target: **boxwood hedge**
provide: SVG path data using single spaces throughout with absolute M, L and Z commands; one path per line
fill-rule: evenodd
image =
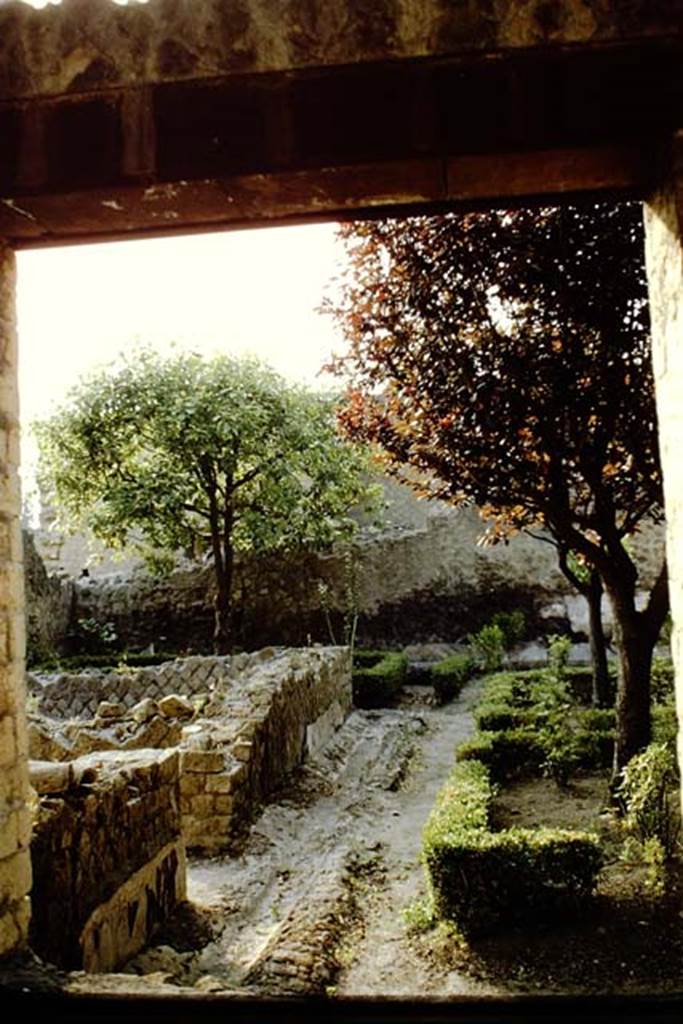
M 423 859 L 426 867 L 435 916 L 453 921 L 466 938 L 483 934 L 505 924 L 544 918 L 563 908 L 573 908 L 581 904 L 593 891 L 602 862 L 602 855 L 597 837 L 583 832 L 547 828 L 533 829 L 516 828 L 494 833 L 489 827 L 493 791 L 488 770 L 479 760 L 457 763 L 439 796 L 423 832 Z
M 474 658 L 467 654 L 454 654 L 437 663 L 431 668 L 430 679 L 434 692 L 434 699 L 436 704 L 441 705 L 451 700 L 460 693 L 463 686 L 476 673 L 476 663 Z
M 358 658 L 358 651 L 354 655 L 354 665 L 352 677 L 353 702 L 356 707 L 366 709 L 384 707 L 394 702 L 405 681 L 408 663 L 406 657 L 401 652 L 366 652 L 362 659 Z M 366 661 L 365 665 L 359 664 L 359 660 Z

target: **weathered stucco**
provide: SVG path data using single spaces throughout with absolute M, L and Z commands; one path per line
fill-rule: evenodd
M 683 138 L 678 137 L 675 144 L 673 172 L 669 187 L 656 194 L 645 207 L 646 250 L 659 423 L 661 458 L 663 464 L 667 528 L 667 551 L 670 597 L 673 623 L 672 648 L 676 670 L 676 696 L 679 724 L 683 723 L 683 465 L 680 458 L 683 445 L 683 404 L 680 399 L 683 388 L 683 229 Z M 678 740 L 679 765 L 683 765 L 683 728 L 679 727 Z
M 0 956 L 24 943 L 27 935 L 31 878 L 29 857 L 30 817 L 25 713 L 24 650 L 24 602 L 18 468 L 19 463 L 15 286 L 15 264 L 13 253 L 0 242 Z
M 679 32 L 680 4 L 635 0 L 626 3 L 604 0 L 476 0 L 384 0 L 153 0 L 143 5 L 118 6 L 107 0 L 67 0 L 37 11 L 18 1 L 0 7 L 0 98 L 19 98 L 85 92 L 151 81 L 170 81 L 251 72 L 261 72 L 553 44 L 606 43 Z

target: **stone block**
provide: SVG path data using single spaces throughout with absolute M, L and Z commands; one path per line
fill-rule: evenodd
M 121 719 L 126 713 L 126 708 L 122 703 L 103 700 L 97 705 L 96 714 L 99 719 Z
M 228 838 L 232 817 L 214 815 L 201 823 L 202 835 L 215 838 Z
M 252 741 L 239 741 L 232 747 L 231 754 L 240 762 L 245 763 L 251 760 L 253 753 L 254 745 Z
M 211 773 L 223 771 L 225 761 L 223 751 L 214 751 L 188 750 L 181 752 L 181 770 L 184 772 L 202 772 Z
M 195 711 L 193 704 L 186 698 L 176 694 L 171 694 L 162 698 L 159 702 L 159 711 L 164 717 L 185 720 L 191 719 L 194 715 Z
M 0 718 L 0 767 L 4 767 L 12 765 L 16 762 L 18 756 L 15 739 L 14 724 L 14 718 L 8 714 Z
M 215 813 L 219 815 L 231 815 L 233 810 L 234 802 L 233 798 L 231 796 L 218 794 L 213 797 Z
M 21 849 L 11 856 L 0 861 L 0 905 L 4 905 L 8 902 L 14 903 L 21 899 L 30 891 L 32 882 L 30 852 L 26 849 Z
M 39 795 L 54 793 L 60 793 L 68 790 L 74 781 L 73 770 L 70 763 L 51 762 L 31 760 L 29 764 L 29 776 L 31 784 Z
M 141 723 L 146 722 L 159 712 L 158 705 L 152 698 L 146 697 L 135 704 L 131 710 L 131 715 L 136 722 Z
M 7 911 L 0 917 L 0 956 L 4 956 L 12 952 L 17 949 L 22 945 L 25 938 L 11 912 Z
M 0 815 L 0 860 L 7 858 L 15 854 L 18 850 L 20 846 L 19 837 L 19 816 L 17 811 L 10 811 L 8 814 Z
M 213 812 L 214 808 L 214 797 L 209 794 L 200 794 L 191 798 L 191 813 L 198 819 L 210 816 Z
M 214 791 L 209 784 L 224 777 L 221 775 L 207 775 L 204 773 L 198 773 L 186 772 L 180 776 L 180 792 L 181 798 L 195 795 L 207 791 Z
M 207 776 L 204 783 L 205 792 L 210 793 L 224 795 L 231 793 L 234 787 L 234 780 L 232 775 L 224 774 L 214 774 Z M 191 779 L 192 775 L 185 778 Z

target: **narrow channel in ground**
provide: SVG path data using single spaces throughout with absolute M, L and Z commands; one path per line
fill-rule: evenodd
M 440 708 L 429 705 L 427 687 L 409 687 L 399 708 L 353 712 L 319 756 L 299 770 L 253 824 L 240 856 L 190 860 L 188 875 L 189 897 L 197 912 L 212 923 L 213 938 L 199 950 L 174 951 L 166 939 L 134 960 L 126 970 L 158 982 L 203 991 L 270 996 L 292 995 L 437 997 L 452 994 L 482 994 L 485 990 L 461 974 L 448 973 L 415 952 L 401 912 L 424 892 L 423 868 L 419 862 L 422 829 L 438 791 L 453 764 L 455 748 L 473 733 L 472 707 L 482 682 L 471 682 L 454 702 Z

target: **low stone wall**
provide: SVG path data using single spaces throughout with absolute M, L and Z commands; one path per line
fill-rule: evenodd
M 181 805 L 186 846 L 210 854 L 234 845 L 260 805 L 294 768 L 323 745 L 348 715 L 352 705 L 350 652 L 345 648 L 293 650 L 243 674 L 239 687 L 219 688 L 199 721 L 186 728 L 181 753 Z
M 179 756 L 177 751 L 142 751 L 133 753 L 101 752 L 67 763 L 30 762 L 31 782 L 41 798 L 30 849 L 33 872 L 31 946 L 42 958 L 65 969 L 112 971 L 141 949 L 176 905 L 185 898 L 185 864 L 178 795 L 179 781 Z
M 29 679 L 36 709 L 29 714 L 30 756 L 65 763 L 87 750 L 131 751 L 142 746 L 180 747 L 180 800 L 183 834 L 188 847 L 209 853 L 232 848 L 260 805 L 296 766 L 323 747 L 346 717 L 352 706 L 351 657 L 348 648 L 330 647 L 262 651 L 226 657 L 192 657 L 133 672 L 85 672 Z
M 101 701 L 114 701 L 130 708 L 146 697 L 157 700 L 173 693 L 191 697 L 211 692 L 218 684 L 225 684 L 234 679 L 241 673 L 271 658 L 274 653 L 271 648 L 252 653 L 221 657 L 215 656 L 180 658 L 147 668 L 128 669 L 124 666 L 115 670 L 91 670 L 68 673 L 56 673 L 40 676 L 28 674 L 29 691 L 37 701 L 37 707 L 44 714 L 59 718 L 95 718 Z

